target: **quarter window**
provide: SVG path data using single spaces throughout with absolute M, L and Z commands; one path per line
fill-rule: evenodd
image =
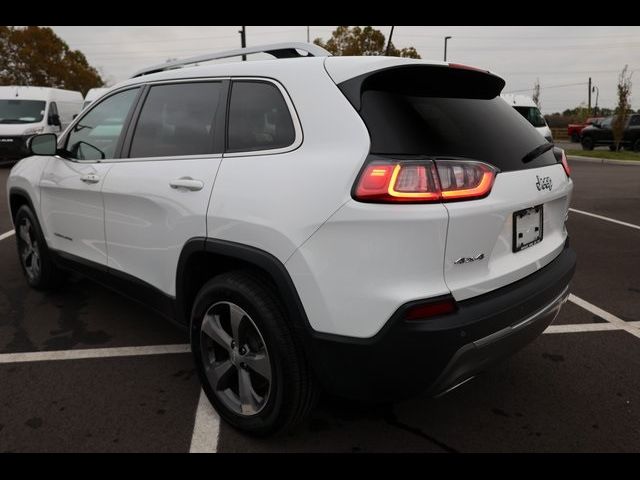
M 215 119 L 222 87 L 222 82 L 199 82 L 155 86 L 151 87 L 135 129 L 129 156 L 134 158 L 147 157 L 193 155 L 213 153 Z
M 228 151 L 254 151 L 283 148 L 292 144 L 295 139 L 295 131 L 288 107 L 279 89 L 273 83 L 250 81 L 235 81 L 232 87 L 228 125 Z
M 98 104 L 79 120 L 72 129 L 68 137 L 66 149 L 71 158 L 82 160 L 97 160 L 114 158 L 116 147 L 121 134 L 124 123 L 138 93 L 139 87 L 114 94 Z

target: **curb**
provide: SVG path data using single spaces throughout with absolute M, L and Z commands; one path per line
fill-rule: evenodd
M 630 160 L 624 160 L 601 158 L 597 158 L 571 155 L 566 157 L 570 160 L 590 163 L 607 164 L 633 166 L 640 166 L 640 161 Z

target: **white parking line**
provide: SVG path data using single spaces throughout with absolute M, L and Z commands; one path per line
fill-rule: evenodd
M 204 392 L 201 390 L 195 418 L 194 426 L 190 448 L 190 453 L 216 453 L 219 439 L 219 428 L 220 422 L 219 417 L 211 405 Z
M 134 347 L 124 347 L 93 349 L 85 349 L 58 351 L 48 351 L 32 352 L 0 354 L 0 364 L 45 361 L 68 360 L 133 356 L 190 353 L 190 345 L 186 344 L 180 345 L 165 345 Z
M 0 235 L 0 241 L 10 237 L 14 235 L 16 231 L 12 230 L 5 233 L 1 234 Z
M 573 324 L 551 325 L 542 333 L 548 334 L 567 333 L 590 332 L 605 331 L 620 330 L 621 328 L 616 325 L 609 323 L 591 323 L 587 324 Z
M 632 228 L 640 230 L 640 226 L 633 224 L 617 220 L 607 217 L 599 215 L 584 211 L 578 210 L 573 208 L 569 208 L 569 211 L 589 216 L 603 220 L 618 224 Z
M 627 322 L 574 295 L 570 294 L 568 300 L 600 317 L 621 329 L 626 331 L 639 338 L 640 338 L 640 328 L 636 327 L 636 322 Z

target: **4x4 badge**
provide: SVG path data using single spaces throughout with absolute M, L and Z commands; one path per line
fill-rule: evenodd
M 459 264 L 470 263 L 484 259 L 485 255 L 482 253 L 474 257 L 462 257 L 454 261 L 454 264 Z
M 547 188 L 550 192 L 552 188 L 552 181 L 551 177 L 545 176 L 547 177 L 540 177 L 537 174 L 536 176 L 537 179 L 536 186 L 539 191 L 541 191 Z

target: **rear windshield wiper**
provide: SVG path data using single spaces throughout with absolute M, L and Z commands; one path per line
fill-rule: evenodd
M 527 163 L 533 160 L 554 147 L 554 144 L 548 142 L 537 147 L 530 152 L 525 155 L 522 159 L 522 163 Z

